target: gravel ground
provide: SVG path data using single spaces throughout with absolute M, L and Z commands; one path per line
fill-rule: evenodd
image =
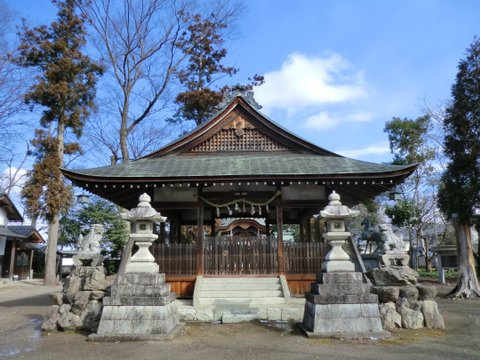
M 43 287 L 39 281 L 21 282 L 0 284 L 0 359 L 65 359 L 69 360 L 82 359 L 173 359 L 177 360 L 252 359 L 332 359 L 480 359 L 480 301 L 452 300 L 439 296 L 437 300 L 447 326 L 446 331 L 432 330 L 396 330 L 390 339 L 380 340 L 347 341 L 327 339 L 308 339 L 301 334 L 293 324 L 249 323 L 221 325 L 222 324 L 188 323 L 176 338 L 170 341 L 158 342 L 123 343 L 98 343 L 86 342 L 86 334 L 68 333 L 41 333 L 40 328 L 43 316 L 50 304 L 48 294 L 61 288 Z M 439 287 L 439 293 L 446 293 L 448 287 Z

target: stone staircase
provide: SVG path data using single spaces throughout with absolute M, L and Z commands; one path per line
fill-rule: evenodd
M 193 306 L 219 306 L 226 307 L 230 306 L 235 307 L 246 307 L 285 304 L 285 299 L 290 297 L 287 284 L 284 277 L 239 277 L 219 278 L 203 277 L 199 276 L 196 281 Z

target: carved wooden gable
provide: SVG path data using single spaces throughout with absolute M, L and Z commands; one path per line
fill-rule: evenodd
M 204 141 L 190 149 L 189 153 L 221 152 L 264 151 L 281 151 L 288 150 L 285 146 L 265 134 L 258 129 L 241 114 L 232 114 L 232 120 L 227 123 L 222 129 Z

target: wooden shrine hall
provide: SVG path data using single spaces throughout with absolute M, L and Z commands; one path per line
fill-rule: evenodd
M 145 192 L 152 197 L 152 206 L 169 218 L 169 225 L 160 232 L 160 239 L 152 251 L 173 289 L 180 295 L 192 295 L 196 275 L 213 276 L 264 276 L 285 275 L 292 293 L 303 293 L 320 268 L 323 249 L 320 235 L 322 230 L 318 221 L 312 221 L 312 216 L 327 205 L 327 197 L 333 191 L 339 192 L 343 204 L 352 206 L 390 190 L 413 172 L 416 165 L 396 166 L 371 163 L 344 157 L 307 142 L 273 122 L 259 111 L 260 107 L 250 94 L 236 94 L 229 100 L 224 102 L 215 116 L 186 135 L 164 147 L 140 159 L 128 163 L 82 170 L 61 170 L 75 185 L 128 209 L 136 206 L 140 195 Z M 251 237 L 222 236 L 216 228 L 218 218 L 241 219 L 262 219 L 262 231 Z M 282 229 L 289 224 L 300 224 L 300 241 L 284 242 Z

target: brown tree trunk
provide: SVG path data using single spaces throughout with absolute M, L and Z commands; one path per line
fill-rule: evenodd
M 480 286 L 476 272 L 470 228 L 467 224 L 463 224 L 458 221 L 458 219 L 454 218 L 453 222 L 455 230 L 457 250 L 458 268 L 458 278 L 456 287 L 451 291 L 449 295 L 453 295 L 455 297 L 468 299 L 473 298 L 480 297 Z
M 119 140 L 122 157 L 122 163 L 127 163 L 129 160 L 128 141 L 127 143 L 128 131 L 128 117 L 129 105 L 128 100 L 129 102 L 128 96 L 125 96 L 124 101 L 123 107 L 121 110 L 121 123 L 119 135 L 120 136 Z
M 55 215 L 49 224 L 48 237 L 47 247 L 46 251 L 45 260 L 44 285 L 51 286 L 56 285 L 56 255 L 58 238 L 59 224 L 59 216 Z
M 49 222 L 48 239 L 45 260 L 44 285 L 52 286 L 56 284 L 57 261 L 56 263 L 59 226 L 60 217 L 58 213 L 52 214 L 52 218 Z M 61 121 L 58 122 L 57 135 L 58 147 L 57 154 L 59 161 L 59 166 L 63 167 L 64 145 L 65 124 Z M 60 178 L 55 181 L 64 182 L 60 174 Z

